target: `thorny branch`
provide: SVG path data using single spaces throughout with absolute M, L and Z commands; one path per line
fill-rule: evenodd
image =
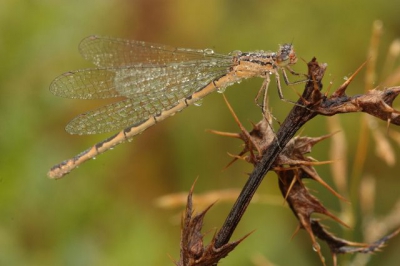
M 228 242 L 257 189 L 258 188 L 267 172 L 271 169 L 273 163 L 281 151 L 295 134 L 305 123 L 317 115 L 317 113 L 311 111 L 311 109 L 302 107 L 303 105 L 303 100 L 299 99 L 298 105 L 295 105 L 277 132 L 277 138 L 272 141 L 264 151 L 260 160 L 255 166 L 239 196 L 220 231 L 217 233 L 216 248 L 220 247 Z M 302 96 L 304 100 L 312 99 L 314 94 L 322 89 L 322 85 L 321 81 L 327 65 L 319 65 L 314 58 L 308 65 L 308 75 L 313 78 L 306 83 L 306 87 Z
M 299 221 L 299 228 L 305 229 L 310 236 L 314 248 L 318 253 L 324 266 L 326 262 L 320 251 L 320 247 L 316 238 L 326 242 L 330 249 L 333 256 L 334 265 L 336 265 L 336 255 L 344 253 L 372 253 L 382 247 L 391 238 L 398 234 L 399 230 L 371 244 L 351 242 L 334 236 L 326 230 L 318 220 L 310 218 L 312 213 L 321 213 L 346 226 L 342 221 L 331 213 L 313 196 L 309 193 L 301 180 L 307 178 L 317 181 L 342 200 L 346 200 L 326 184 L 313 167 L 317 163 L 311 158 L 303 156 L 311 151 L 311 147 L 328 136 L 318 138 L 294 137 L 295 133 L 307 122 L 317 115 L 331 116 L 339 113 L 364 112 L 395 125 L 400 125 L 400 112 L 392 107 L 393 100 L 400 94 L 400 87 L 387 88 L 383 90 L 371 90 L 364 94 L 350 97 L 345 94 L 347 88 L 359 69 L 341 86 L 329 97 L 321 93 L 322 87 L 322 81 L 326 68 L 326 64 L 319 64 L 314 57 L 308 65 L 308 72 L 309 80 L 301 97 L 291 111 L 275 135 L 271 128 L 272 118 L 266 114 L 260 122 L 254 126 L 251 132 L 246 131 L 230 108 L 242 132 L 236 134 L 230 133 L 225 135 L 236 137 L 244 141 L 245 147 L 239 155 L 232 160 L 243 159 L 253 164 L 254 168 L 222 227 L 216 234 L 209 245 L 203 247 L 203 236 L 201 232 L 202 222 L 206 212 L 211 206 L 201 213 L 193 218 L 192 213 L 191 191 L 189 195 L 185 216 L 182 223 L 181 258 L 177 265 L 215 265 L 241 242 L 246 236 L 237 241 L 229 243 L 231 237 L 259 185 L 268 171 L 273 170 L 279 175 L 279 186 L 283 196 Z

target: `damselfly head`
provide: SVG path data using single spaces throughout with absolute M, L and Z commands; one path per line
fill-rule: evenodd
M 280 66 L 292 65 L 296 63 L 297 61 L 297 57 L 296 55 L 292 44 L 285 44 L 281 45 L 278 52 L 277 53 L 277 64 Z

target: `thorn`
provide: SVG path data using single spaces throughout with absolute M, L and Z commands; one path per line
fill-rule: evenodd
M 229 162 L 223 169 L 222 171 L 226 170 L 229 167 L 235 162 L 239 159 L 240 160 L 242 160 L 247 161 L 245 157 L 246 156 L 241 156 L 243 155 L 247 152 L 245 151 L 243 151 L 237 155 L 232 154 L 228 152 L 227 154 L 231 157 L 235 158 Z
M 293 239 L 297 234 L 300 230 L 301 228 L 300 224 L 298 224 L 290 239 L 290 240 L 294 240 Z
M 389 116 L 387 120 L 386 132 L 387 136 L 389 133 L 389 128 L 391 123 L 391 119 Z
M 324 181 L 319 175 L 314 172 L 310 172 L 308 168 L 304 167 L 301 167 L 310 177 L 319 183 L 327 189 L 334 195 L 338 198 L 344 201 L 345 202 L 350 203 L 350 201 L 349 200 L 345 198 L 337 192 Z
M 247 133 L 248 134 L 247 130 L 244 127 L 241 123 L 237 116 L 232 107 L 228 101 L 224 93 L 223 95 L 222 95 L 225 102 L 229 110 L 235 121 L 243 133 Z
M 194 189 L 194 188 L 197 182 L 199 177 L 197 176 L 192 185 L 191 190 L 190 188 L 190 193 L 192 196 Z
M 259 146 L 255 143 L 254 143 L 250 134 L 244 127 L 241 123 L 233 109 L 227 99 L 225 95 L 225 94 L 222 95 L 228 108 L 230 111 L 236 122 L 243 134 L 241 137 L 245 142 L 246 144 L 248 141 L 248 147 L 247 147 L 250 152 L 252 157 L 255 158 L 255 157 L 252 150 L 253 150 L 254 147 L 257 150 L 258 154 L 261 154 L 261 151 Z
M 207 132 L 218 135 L 223 136 L 234 138 L 236 138 L 241 139 L 241 135 L 238 133 L 233 133 L 220 131 L 208 129 L 208 130 L 205 131 Z
M 366 64 L 368 61 L 367 59 L 365 62 L 361 64 L 361 65 L 346 81 L 334 92 L 332 96 L 335 97 L 339 97 L 343 95 L 348 86 L 352 81 L 355 77 Z
M 299 181 L 300 184 L 302 185 L 302 184 L 299 179 L 299 177 L 296 173 L 295 177 L 297 178 L 293 178 L 290 185 L 284 198 L 284 200 L 283 205 L 287 199 L 288 196 L 291 190 L 296 182 L 297 181 Z
M 337 222 L 341 224 L 347 228 L 351 228 L 351 227 L 337 217 L 327 210 L 326 211 L 322 213 L 325 215 L 326 215 L 331 218 Z
M 335 160 L 330 160 L 326 161 L 299 161 L 301 165 L 314 166 L 329 164 L 331 164 L 335 162 Z M 311 157 L 306 157 L 309 158 L 310 158 L 314 160 L 316 160 Z

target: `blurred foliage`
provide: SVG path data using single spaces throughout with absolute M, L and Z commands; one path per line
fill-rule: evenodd
M 255 1 L 204 1 L 108 0 L 98 1 L 2 0 L 0 4 L 0 151 L 0 265 L 172 265 L 168 257 L 179 258 L 179 219 L 182 209 L 160 210 L 153 204 L 156 198 L 166 194 L 188 190 L 197 176 L 196 192 L 242 187 L 251 166 L 240 162 L 221 172 L 230 159 L 226 154 L 240 151 L 239 142 L 203 132 L 208 128 L 234 132 L 238 130 L 220 95 L 208 95 L 201 108 L 192 107 L 145 132 L 130 143 L 125 144 L 83 165 L 62 180 L 54 181 L 46 178 L 46 172 L 54 164 L 74 155 L 108 136 L 70 136 L 63 130 L 68 121 L 78 114 L 105 103 L 56 98 L 47 89 L 56 76 L 66 71 L 91 66 L 81 58 L 76 48 L 80 40 L 88 35 L 95 34 L 149 41 L 184 47 L 211 48 L 224 53 L 234 50 L 275 50 L 280 42 L 293 42 L 299 56 L 308 61 L 314 56 L 329 65 L 325 88 L 332 80 L 334 89 L 366 59 L 373 21 L 380 19 L 384 26 L 377 66 L 381 69 L 390 42 L 400 36 L 399 1 L 279 1 L 275 0 Z M 319 265 L 319 258 L 313 251 L 307 235 L 303 231 L 290 241 L 297 224 L 289 209 L 281 204 L 252 204 L 233 238 L 238 238 L 252 230 L 258 229 L 223 261 L 224 265 L 252 265 L 251 259 L 261 254 L 276 265 Z M 376 213 L 383 215 L 392 209 L 398 196 L 398 175 L 400 163 L 390 168 L 374 154 L 374 145 L 370 143 L 363 173 L 376 176 Z M 260 120 L 260 113 L 253 100 L 261 84 L 261 79 L 253 79 L 227 89 L 226 95 L 244 125 Z M 360 113 L 340 117 L 348 143 L 348 166 L 353 165 L 355 156 Z M 398 251 L 400 240 L 395 238 L 383 252 L 373 256 L 369 265 L 395 265 L 400 259 Z M 210 211 L 205 221 L 206 231 L 221 225 L 232 204 L 220 202 Z M 312 136 L 326 135 L 328 119 L 321 117 L 308 124 L 302 133 Z M 272 174 L 267 176 L 258 193 L 273 198 L 279 195 L 276 176 Z M 272 86 L 270 93 L 274 116 L 283 120 L 291 106 L 278 100 L 277 94 Z M 339 201 L 321 187 L 315 186 L 319 198 L 333 211 L 339 211 Z M 361 215 L 357 211 L 354 229 L 346 233 L 353 241 L 362 241 Z M 329 141 L 316 148 L 312 156 L 320 160 L 329 160 Z M 364 89 L 363 78 L 361 74 L 350 87 L 349 93 L 361 93 Z M 318 170 L 328 183 L 333 184 L 328 166 L 320 166 Z M 294 70 L 301 72 L 307 69 L 300 59 Z M 296 99 L 296 93 L 285 87 L 286 97 Z M 333 227 L 335 234 L 342 235 L 344 229 Z M 400 149 L 396 145 L 394 149 L 398 159 Z M 293 87 L 301 92 L 301 85 Z M 382 77 L 377 76 L 377 85 Z

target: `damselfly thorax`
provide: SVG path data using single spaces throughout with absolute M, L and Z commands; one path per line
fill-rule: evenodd
M 213 91 L 222 91 L 228 86 L 247 78 L 260 77 L 265 80 L 257 96 L 256 102 L 263 93 L 262 111 L 265 112 L 267 90 L 270 82 L 270 75 L 275 74 L 279 97 L 284 100 L 278 71 L 282 71 L 285 83 L 289 84 L 285 69 L 293 74 L 297 74 L 289 67 L 297 62 L 296 55 L 291 44 L 285 44 L 280 46 L 277 52 L 258 51 L 254 52 L 244 52 L 236 51 L 226 55 L 214 53 L 211 49 L 198 50 L 194 49 L 176 48 L 157 44 L 104 37 L 90 36 L 82 41 L 79 47 L 80 51 L 84 58 L 94 63 L 98 68 L 79 70 L 65 73 L 54 80 L 50 86 L 50 90 L 56 95 L 69 98 L 88 99 L 101 99 L 119 97 L 124 99 L 87 112 L 73 119 L 66 127 L 67 132 L 71 134 L 95 134 L 116 131 L 120 132 L 88 149 L 76 156 L 52 167 L 47 176 L 53 178 L 60 178 L 84 162 L 135 136 L 156 123 L 195 103 Z
M 237 65 L 233 66 L 231 71 L 235 71 L 237 76 L 241 78 L 261 77 L 264 78 L 271 74 L 276 74 L 277 69 L 282 69 L 284 72 L 284 68 L 294 64 L 298 61 L 295 53 L 291 44 L 283 44 L 277 53 L 273 52 L 266 52 L 262 51 L 242 53 L 243 52 L 236 52 L 233 60 Z

